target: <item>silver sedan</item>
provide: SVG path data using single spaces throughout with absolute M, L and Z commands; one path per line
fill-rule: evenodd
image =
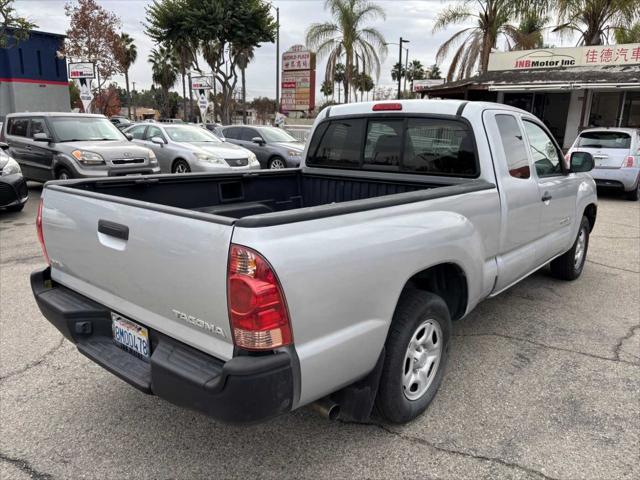
M 127 129 L 125 133 L 132 135 L 133 141 L 149 148 L 156 154 L 162 173 L 214 172 L 231 171 L 236 170 L 240 171 L 260 169 L 260 165 L 254 153 L 242 147 L 222 141 L 217 137 L 206 130 L 197 126 L 172 124 L 168 125 L 153 123 L 141 123 Z

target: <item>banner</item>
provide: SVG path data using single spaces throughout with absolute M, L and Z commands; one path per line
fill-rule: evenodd
M 91 78 L 79 78 L 75 80 L 78 85 L 80 92 L 80 97 L 85 113 L 91 113 L 90 105 L 94 97 L 91 90 Z
M 198 106 L 200 111 L 201 119 L 203 123 L 205 122 L 207 110 L 208 110 L 209 102 L 207 98 L 207 90 L 201 88 L 198 92 Z

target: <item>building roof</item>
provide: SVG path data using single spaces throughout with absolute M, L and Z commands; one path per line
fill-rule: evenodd
M 432 93 L 456 90 L 477 89 L 506 90 L 510 87 L 521 89 L 540 89 L 593 87 L 616 86 L 640 86 L 640 64 L 631 66 L 577 67 L 553 69 L 508 70 L 498 71 L 490 71 L 477 76 L 448 83 L 423 90 L 428 93 Z
M 54 37 L 63 39 L 66 38 L 66 35 L 62 34 L 55 33 L 36 30 L 29 30 L 29 34 L 32 35 L 38 35 Z M 0 32 L 1 31 L 5 30 L 11 32 L 15 30 L 14 28 L 8 27 L 3 27 L 5 28 L 0 28 Z

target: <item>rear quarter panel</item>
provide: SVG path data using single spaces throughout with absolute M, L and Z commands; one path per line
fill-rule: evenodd
M 300 404 L 306 404 L 351 383 L 368 373 L 374 366 L 383 346 L 400 293 L 408 280 L 416 273 L 439 263 L 455 263 L 463 269 L 467 277 L 469 293 L 468 311 L 492 290 L 495 273 L 494 261 L 498 237 L 495 233 L 499 227 L 499 199 L 496 189 L 315 220 L 263 228 L 234 228 L 233 242 L 256 249 L 272 264 L 283 286 L 292 322 L 294 340 L 301 367 L 301 387 Z

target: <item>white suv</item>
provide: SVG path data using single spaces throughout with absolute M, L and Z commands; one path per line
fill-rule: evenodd
M 616 188 L 624 191 L 628 199 L 636 201 L 640 198 L 640 130 L 631 128 L 606 128 L 600 127 L 583 130 L 576 139 L 567 154 L 567 159 L 574 151 L 585 151 L 591 153 L 595 162 L 595 167 L 591 173 L 598 187 Z

